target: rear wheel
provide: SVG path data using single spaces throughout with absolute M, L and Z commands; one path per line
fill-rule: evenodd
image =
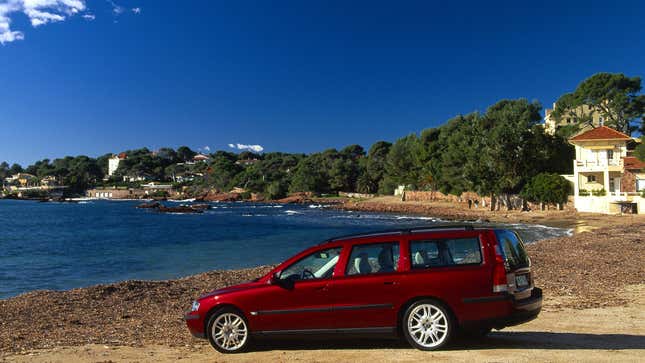
M 247 349 L 250 342 L 248 324 L 244 316 L 237 309 L 226 307 L 213 314 L 209 320 L 207 328 L 207 336 L 209 341 L 214 348 L 220 352 L 225 353 L 236 353 L 241 352 Z
M 418 349 L 423 350 L 436 350 L 445 346 L 453 335 L 454 325 L 448 311 L 442 304 L 435 300 L 431 299 L 424 299 L 414 303 L 407 309 L 402 322 L 402 328 L 405 337 L 409 344 Z

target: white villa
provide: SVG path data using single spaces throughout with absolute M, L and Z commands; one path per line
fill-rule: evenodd
M 632 213 L 645 214 L 645 199 L 641 195 L 645 189 L 645 163 L 630 155 L 629 145 L 635 143 L 634 139 L 627 135 L 605 126 L 600 126 L 572 137 L 569 142 L 575 146 L 576 154 L 574 162 L 574 205 L 578 211 L 610 214 L 625 213 Z
M 118 168 L 121 161 L 122 160 L 126 159 L 127 155 L 123 152 L 117 155 L 113 155 L 109 160 L 108 158 L 108 176 L 112 176 Z

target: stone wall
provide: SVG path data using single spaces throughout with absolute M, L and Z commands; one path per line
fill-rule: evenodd
M 625 170 L 621 178 L 620 186 L 621 192 L 636 192 L 636 175 L 630 170 Z
M 488 195 L 483 197 L 474 192 L 465 192 L 458 196 L 449 194 L 447 195 L 438 191 L 405 191 L 402 197 L 402 201 L 420 201 L 424 202 L 433 201 L 445 201 L 455 203 L 461 203 L 466 205 L 470 202 L 471 208 L 490 208 L 491 199 Z M 507 209 L 507 203 L 510 203 L 511 209 L 521 210 L 525 204 L 530 210 L 540 210 L 541 206 L 537 203 L 526 202 L 518 195 L 509 195 L 508 198 L 497 198 L 499 208 Z M 566 210 L 574 210 L 571 196 L 568 203 L 562 207 Z M 556 206 L 545 206 L 545 209 L 556 208 Z

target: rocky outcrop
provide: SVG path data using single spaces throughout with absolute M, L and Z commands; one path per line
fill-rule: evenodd
M 227 202 L 243 200 L 241 194 L 237 193 L 233 193 L 215 192 L 211 191 L 206 194 L 197 200 L 203 201 L 214 202 Z
M 275 202 L 279 203 L 290 204 L 305 204 L 312 203 L 314 202 L 312 198 L 312 193 L 308 192 L 300 192 L 296 193 L 291 193 L 288 197 L 276 200 Z

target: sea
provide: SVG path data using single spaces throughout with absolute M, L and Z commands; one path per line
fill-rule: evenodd
M 332 237 L 349 234 L 392 229 L 457 223 L 443 221 L 437 218 L 395 214 L 342 211 L 316 204 L 304 205 L 289 205 L 241 202 L 225 203 L 211 203 L 213 208 L 201 214 L 166 214 L 151 210 L 134 208 L 142 201 L 82 200 L 70 203 L 0 200 L 0 300 L 35 290 L 62 290 L 133 279 L 142 280 L 158 280 L 171 279 L 212 270 L 241 268 L 278 263 L 302 250 Z M 496 224 L 517 231 L 528 244 L 544 239 L 571 234 L 571 230 L 537 225 L 514 224 L 510 225 Z M 492 226 L 486 223 L 467 222 L 476 226 Z M 177 205 L 175 201 L 166 205 Z

